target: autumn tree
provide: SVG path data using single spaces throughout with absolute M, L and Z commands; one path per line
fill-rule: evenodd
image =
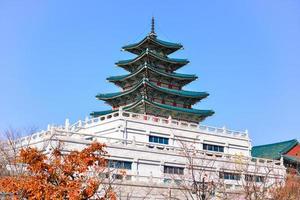
M 54 149 L 48 156 L 34 148 L 28 147 L 20 150 L 19 153 L 14 162 L 19 165 L 25 166 L 26 172 L 22 174 L 18 174 L 0 177 L 0 191 L 16 199 L 40 199 L 45 200 L 60 199 L 81 200 L 93 198 L 96 199 L 116 199 L 116 195 L 111 188 L 101 192 L 101 198 L 99 192 L 99 187 L 104 184 L 99 175 L 100 174 L 105 173 L 107 166 L 107 153 L 105 150 L 105 145 L 100 143 L 93 143 L 81 151 L 71 151 L 69 154 L 64 152 L 59 148 Z
M 284 183 L 279 185 L 275 188 L 273 189 L 271 193 L 272 195 L 272 200 L 300 200 L 300 177 L 296 175 L 289 174 L 286 178 L 285 182 Z

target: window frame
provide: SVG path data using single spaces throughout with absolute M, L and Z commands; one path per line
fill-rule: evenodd
M 219 178 L 226 180 L 233 180 L 240 181 L 241 179 L 241 174 L 229 172 L 219 172 Z
M 164 174 L 180 175 L 184 175 L 184 167 L 180 167 L 174 166 L 165 165 L 164 168 Z
M 203 150 L 215 152 L 219 152 L 224 153 L 224 146 L 219 145 L 215 145 L 206 143 L 203 143 Z
M 169 145 L 169 138 L 165 137 L 157 136 L 153 135 L 149 135 L 149 140 L 147 140 L 151 143 L 154 143 L 166 145 Z
M 119 169 L 132 170 L 132 162 L 130 161 L 113 160 L 109 160 L 108 163 L 109 168 Z

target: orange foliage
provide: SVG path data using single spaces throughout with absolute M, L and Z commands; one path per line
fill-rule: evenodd
M 44 200 L 62 199 L 77 200 L 89 199 L 95 195 L 101 183 L 98 177 L 91 176 L 88 172 L 92 171 L 96 174 L 103 172 L 108 163 L 104 156 L 108 154 L 104 149 L 106 145 L 99 143 L 94 143 L 81 151 L 73 151 L 68 154 L 63 154 L 60 149 L 53 150 L 49 157 L 36 149 L 29 147 L 21 150 L 17 159 L 17 163 L 26 165 L 27 169 L 26 174 L 13 176 L 9 176 L 0 178 L 0 191 L 6 193 L 13 194 L 15 199 L 24 199 L 22 198 L 37 200 L 43 199 Z M 116 197 L 113 191 L 109 190 L 104 194 L 105 198 L 97 198 L 100 199 L 109 199 L 114 200 Z
M 287 177 L 284 185 L 277 187 L 272 191 L 272 195 L 274 200 L 300 200 L 300 177 L 295 175 L 288 175 L 288 177 Z

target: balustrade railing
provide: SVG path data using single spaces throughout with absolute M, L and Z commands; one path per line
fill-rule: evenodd
M 99 124 L 100 123 L 105 122 L 118 118 L 123 118 L 132 120 L 136 120 L 145 122 L 161 124 L 168 125 L 174 127 L 189 129 L 201 131 L 206 133 L 215 134 L 225 134 L 230 135 L 234 137 L 248 138 L 248 131 L 240 131 L 230 130 L 224 127 L 223 128 L 219 128 L 210 126 L 202 125 L 195 123 L 188 122 L 176 120 L 171 118 L 167 118 L 159 117 L 148 115 L 134 113 L 123 111 L 119 111 L 114 113 L 113 113 L 94 118 L 87 118 L 86 120 L 82 121 L 81 120 L 70 126 L 70 129 L 74 131 L 86 128 L 90 126 L 94 126 Z

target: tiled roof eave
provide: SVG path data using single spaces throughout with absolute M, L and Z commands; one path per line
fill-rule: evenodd
M 190 74 L 172 73 L 170 73 L 164 72 L 160 70 L 150 66 L 147 66 L 147 68 L 153 72 L 160 74 L 160 75 L 169 77 L 180 80 L 196 80 L 198 77 L 196 75 Z M 126 75 L 114 76 L 108 77 L 107 80 L 111 82 L 120 81 L 122 81 L 132 77 L 135 76 L 141 72 L 145 69 L 145 66 L 143 66 L 136 70 L 136 71 Z
M 298 141 L 294 139 L 292 140 L 281 142 L 264 145 L 256 146 L 255 145 L 252 149 L 252 156 L 257 157 L 259 157 L 271 159 L 280 159 L 282 155 L 286 153 L 296 145 L 298 144 Z
M 171 94 L 173 95 L 180 96 L 188 98 L 202 99 L 208 96 L 209 94 L 205 92 L 201 92 L 187 91 L 171 89 L 161 87 L 157 86 L 154 84 L 145 79 L 143 79 L 132 88 L 128 90 L 123 92 L 119 92 L 103 94 L 99 94 L 95 97 L 101 100 L 105 100 L 114 99 L 131 93 L 138 89 L 144 84 L 148 85 L 147 86 L 151 87 L 155 90 L 158 90 L 162 92 Z
M 174 64 L 179 64 L 184 65 L 190 62 L 186 59 L 181 59 L 169 58 L 165 58 L 152 52 L 153 51 L 146 51 L 144 52 L 135 58 L 134 59 L 124 60 L 119 61 L 116 63 L 115 64 L 119 66 L 124 66 L 132 64 L 143 58 L 145 56 L 149 55 L 154 57 L 162 61 Z
M 181 108 L 168 105 L 161 104 L 159 103 L 153 102 L 144 97 L 142 97 L 133 103 L 128 105 L 124 107 L 122 107 L 122 110 L 126 111 L 130 111 L 130 110 L 135 108 L 136 107 L 146 103 L 147 104 L 158 108 L 159 109 L 172 111 L 178 112 L 184 114 L 192 115 L 197 116 L 201 118 L 205 118 L 214 114 L 214 111 L 210 110 L 201 110 L 195 109 Z M 107 111 L 94 112 L 90 114 L 95 117 L 97 116 L 100 116 L 106 114 L 107 114 L 118 111 L 119 110 L 109 110 Z
M 182 48 L 182 45 L 180 44 L 168 42 L 161 40 L 148 36 L 147 35 L 144 39 L 137 43 L 126 45 L 122 47 L 122 49 L 127 50 L 129 50 L 137 48 L 144 44 L 147 40 L 149 40 L 158 45 L 162 46 L 166 48 L 174 49 L 178 49 Z
M 156 107 L 163 108 L 169 110 L 178 112 L 187 113 L 191 114 L 198 115 L 206 117 L 210 116 L 214 114 L 214 111 L 210 110 L 202 110 L 194 109 L 182 108 L 168 105 L 164 104 L 161 104 L 156 102 L 152 102 L 146 99 L 145 101 L 149 104 L 153 105 L 154 106 L 158 106 Z
M 154 102 L 153 102 L 149 100 L 145 97 L 141 98 L 135 102 L 123 108 L 125 110 L 131 109 L 136 106 L 141 104 L 142 103 L 146 103 L 150 105 L 155 106 L 161 109 L 164 109 L 179 112 L 192 114 L 202 116 L 206 116 L 204 117 L 210 116 L 214 114 L 214 111 L 210 110 L 201 110 L 195 109 L 181 108 L 169 105 L 162 104 Z
M 90 113 L 91 116 L 96 117 L 108 114 L 118 111 L 119 110 L 107 110 L 103 111 L 97 111 Z

